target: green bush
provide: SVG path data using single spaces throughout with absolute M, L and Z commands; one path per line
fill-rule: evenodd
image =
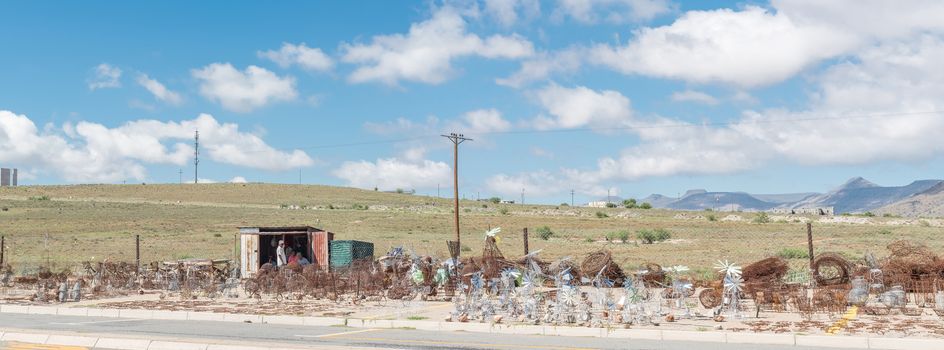
M 606 235 L 606 239 L 609 241 L 614 241 L 618 240 L 623 243 L 625 243 L 629 240 L 630 236 L 630 232 L 625 230 L 620 230 L 622 231 L 611 232 Z
M 752 221 L 755 223 L 761 224 L 765 223 L 769 223 L 770 219 L 767 213 L 763 212 L 759 212 Z
M 469 252 L 473 250 L 469 247 L 470 246 L 465 245 L 462 245 L 460 249 L 460 251 L 465 252 Z
M 863 216 L 868 217 L 874 217 L 875 215 L 875 214 L 869 211 L 868 211 L 864 213 L 863 212 Z
M 671 238 L 671 234 L 665 229 L 659 228 L 660 229 L 650 230 L 645 229 L 637 231 L 637 238 L 644 244 L 651 244 L 655 242 L 659 242 L 664 241 Z
M 647 202 L 644 202 L 638 206 L 640 207 L 638 208 L 643 209 L 651 209 L 652 207 L 652 205 L 651 204 Z
M 48 196 L 44 195 L 40 196 L 37 196 L 29 197 L 29 200 L 42 201 L 47 201 L 51 199 Z
M 882 235 L 888 235 L 892 233 L 891 231 L 887 229 L 884 229 L 878 232 L 878 233 Z
M 606 218 L 610 216 L 604 212 L 600 211 L 597 211 L 595 215 L 596 215 L 597 218 Z
M 590 237 L 586 237 L 588 238 L 585 238 L 584 242 L 589 243 L 593 243 L 594 241 L 594 239 Z
M 469 208 L 464 208 L 463 211 L 465 213 L 470 213 L 472 210 Z
M 535 232 L 540 236 L 542 240 L 549 240 L 554 234 L 554 232 L 547 226 L 543 226 L 536 229 Z
M 503 215 L 507 215 L 509 212 L 510 211 L 506 208 L 500 208 L 499 211 L 499 213 Z
M 490 200 L 489 201 L 493 203 L 493 204 L 497 204 L 501 202 L 501 198 L 497 197 L 492 197 L 488 199 Z
M 809 259 L 809 254 L 807 249 L 797 248 L 791 248 L 783 248 L 778 254 L 779 257 L 786 259 Z
M 635 208 L 637 207 L 637 203 L 636 199 L 627 199 L 623 201 L 623 206 L 626 208 L 630 209 Z
M 357 210 L 368 210 L 369 207 L 367 205 L 357 204 L 353 204 L 352 207 L 352 209 Z
M 707 219 L 712 222 L 717 221 L 717 217 L 713 214 L 709 214 L 708 216 L 707 214 Z
M 608 203 L 610 202 L 606 203 L 606 208 L 615 208 L 618 206 L 614 203 Z
M 564 202 L 563 202 L 558 206 L 563 207 L 568 207 L 569 205 L 568 203 Z

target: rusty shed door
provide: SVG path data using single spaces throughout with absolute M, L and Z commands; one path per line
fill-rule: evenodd
M 327 269 L 329 265 L 329 246 L 330 242 L 333 238 L 333 234 L 326 231 L 316 231 L 311 233 L 311 237 L 313 257 L 312 263 L 321 268 Z
M 240 264 L 241 278 L 252 278 L 259 269 L 259 235 L 253 234 L 242 234 L 240 238 L 241 242 L 240 251 L 241 260 Z

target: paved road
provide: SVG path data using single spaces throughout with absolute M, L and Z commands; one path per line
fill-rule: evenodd
M 204 342 L 224 341 L 244 344 L 275 346 L 280 343 L 295 346 L 310 346 L 338 348 L 355 347 L 379 349 L 508 349 L 512 350 L 531 349 L 569 350 L 574 349 L 633 349 L 700 350 L 720 349 L 745 350 L 749 349 L 766 350 L 812 350 L 821 348 L 785 346 L 746 345 L 616 339 L 603 338 L 510 335 L 464 332 L 443 332 L 402 329 L 368 329 L 341 327 L 296 326 L 203 321 L 140 320 L 74 316 L 64 316 L 13 314 L 6 313 L 0 319 L 0 328 L 27 330 L 34 332 L 73 333 L 77 335 L 90 334 L 135 337 L 145 337 L 150 339 Z M 26 344 L 18 343 L 0 344 L 0 349 L 23 349 Z

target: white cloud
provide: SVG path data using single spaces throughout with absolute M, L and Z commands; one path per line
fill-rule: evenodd
M 121 86 L 120 79 L 123 71 L 119 68 L 103 62 L 94 68 L 93 76 L 88 81 L 88 86 L 90 90 L 105 88 L 116 88 Z
M 413 148 L 406 151 L 402 156 L 380 159 L 373 162 L 364 160 L 358 161 L 346 161 L 331 173 L 337 177 L 346 181 L 348 186 L 368 189 L 376 187 L 383 190 L 404 189 L 424 189 L 433 188 L 440 184 L 446 184 L 451 183 L 451 167 L 445 163 L 425 159 L 425 149 L 419 148 Z
M 245 177 L 240 176 L 236 176 L 229 181 L 227 182 L 232 183 L 246 183 L 248 182 Z
M 552 74 L 573 72 L 579 69 L 581 65 L 583 56 L 586 54 L 586 50 L 578 47 L 574 47 L 551 53 L 543 52 L 536 55 L 532 58 L 522 61 L 521 66 L 518 71 L 506 78 L 498 78 L 494 81 L 500 85 L 519 88 L 531 82 L 544 80 Z
M 389 122 L 368 122 L 364 124 L 365 129 L 375 134 L 388 135 L 407 135 L 426 136 L 454 132 L 470 135 L 507 131 L 512 128 L 512 124 L 502 116 L 501 112 L 496 109 L 478 109 L 467 112 L 456 118 L 444 121 L 432 115 L 420 122 L 401 117 Z
M 174 105 L 178 105 L 182 103 L 182 97 L 176 92 L 169 90 L 165 86 L 155 79 L 151 79 L 145 74 L 139 74 L 136 80 L 138 84 L 145 88 L 159 100 Z
M 319 48 L 308 48 L 304 42 L 297 45 L 288 43 L 284 43 L 278 51 L 270 50 L 264 52 L 260 51 L 256 54 L 261 58 L 271 60 L 283 68 L 287 68 L 293 65 L 297 65 L 308 71 L 319 72 L 330 71 L 334 66 L 334 61 Z
M 433 84 L 440 84 L 455 74 L 452 64 L 453 59 L 472 56 L 513 59 L 526 57 L 533 54 L 533 46 L 529 41 L 519 35 L 494 35 L 484 38 L 467 31 L 465 20 L 457 10 L 449 7 L 444 7 L 436 10 L 431 19 L 421 22 L 412 24 L 408 33 L 374 36 L 369 44 L 341 44 L 342 61 L 359 65 L 348 78 L 349 82 L 358 83 L 376 81 L 391 85 L 395 85 L 402 80 Z
M 465 134 L 472 135 L 480 133 L 502 132 L 511 129 L 511 123 L 504 119 L 499 111 L 495 109 L 480 109 L 465 113 L 458 121 L 454 123 L 453 129 L 461 131 Z
M 155 164 L 185 165 L 192 160 L 193 148 L 191 144 L 194 130 L 201 130 L 201 154 L 209 160 L 240 166 L 270 170 L 282 170 L 311 165 L 313 161 L 308 155 L 299 150 L 285 152 L 274 149 L 256 135 L 239 131 L 238 125 L 227 123 L 222 124 L 209 115 L 203 114 L 194 119 L 177 122 L 166 122 L 155 120 L 135 120 L 113 128 L 96 123 L 83 121 L 73 124 L 67 123 L 58 128 L 50 124 L 41 130 L 28 117 L 8 111 L 0 111 L 0 163 L 15 163 L 33 173 L 39 172 L 53 175 L 70 182 L 107 182 L 131 179 L 142 181 L 147 179 L 146 165 Z
M 505 196 L 515 196 L 520 195 L 523 188 L 526 196 L 542 197 L 562 194 L 571 190 L 584 195 L 600 196 L 607 194 L 607 188 L 596 184 L 571 178 L 558 176 L 543 170 L 533 172 L 521 173 L 513 175 L 499 174 L 489 177 L 486 181 L 486 186 L 489 191 Z M 614 188 L 609 188 L 612 195 L 618 194 Z
M 534 120 L 534 126 L 539 129 L 598 127 L 623 127 L 629 124 L 633 116 L 630 100 L 618 92 L 611 90 L 596 91 L 582 86 L 567 88 L 552 84 L 540 90 L 535 93 L 537 100 L 550 116 L 540 116 Z
M 926 161 L 944 152 L 944 146 L 939 139 L 944 130 L 944 120 L 939 113 L 921 113 L 944 110 L 944 105 L 939 98 L 944 92 L 944 73 L 936 66 L 944 60 L 944 40 L 928 35 L 913 41 L 883 45 L 865 50 L 854 59 L 831 66 L 818 78 L 812 104 L 804 110 L 769 109 L 758 111 L 746 111 L 740 119 L 725 127 L 697 126 L 676 120 L 658 119 L 652 123 L 674 125 L 666 128 L 641 128 L 636 131 L 641 145 L 624 149 L 620 156 L 599 158 L 596 169 L 589 171 L 567 170 L 568 177 L 589 183 L 636 180 L 644 177 L 696 174 L 724 174 L 760 168 L 773 161 L 809 165 L 853 165 L 884 161 L 903 162 Z
M 621 23 L 647 21 L 674 10 L 675 6 L 670 0 L 559 0 L 556 16 L 568 16 L 579 22 L 590 24 L 603 20 L 607 22 L 619 24 Z
M 701 83 L 725 83 L 743 87 L 753 87 L 773 84 L 790 78 L 807 68 L 824 60 L 854 53 L 875 43 L 906 39 L 923 32 L 944 33 L 944 2 L 921 0 L 893 2 L 873 0 L 815 1 L 810 0 L 788 1 L 773 1 L 771 10 L 755 6 L 747 6 L 740 10 L 725 9 L 687 12 L 669 25 L 638 30 L 629 42 L 621 46 L 597 45 L 590 56 L 591 61 L 626 74 L 636 74 Z
M 703 92 L 689 89 L 689 90 L 674 92 L 671 96 L 671 100 L 679 102 L 692 102 L 699 103 L 707 105 L 716 105 L 719 103 L 718 99 L 711 95 Z
M 218 181 L 211 179 L 202 178 L 198 178 L 197 182 L 200 184 L 213 184 L 218 183 Z
M 774 83 L 787 79 L 813 63 L 846 52 L 856 44 L 856 37 L 823 26 L 805 23 L 800 25 L 783 12 L 773 13 L 759 7 L 749 6 L 740 11 L 725 9 L 706 11 L 689 11 L 670 25 L 656 28 L 644 28 L 625 46 L 613 47 L 604 44 L 596 45 L 589 60 L 627 74 L 639 74 L 701 83 L 721 82 L 750 87 Z
M 280 77 L 270 71 L 256 66 L 250 65 L 243 71 L 236 70 L 230 63 L 213 63 L 201 69 L 193 69 L 190 74 L 200 82 L 200 92 L 205 98 L 219 103 L 226 109 L 236 112 L 248 112 L 276 101 L 287 101 L 295 99 L 298 94 L 295 88 L 295 79 L 289 76 Z
M 498 23 L 505 27 L 510 27 L 522 20 L 526 20 L 540 16 L 540 4 L 538 0 L 484 0 L 485 12 L 495 18 Z

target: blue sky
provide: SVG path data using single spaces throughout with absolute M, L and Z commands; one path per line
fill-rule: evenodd
M 578 203 L 610 193 L 631 198 L 657 193 L 673 196 L 690 188 L 759 193 L 825 191 L 856 175 L 884 185 L 901 185 L 917 179 L 941 178 L 944 75 L 934 63 L 944 60 L 944 7 L 935 1 L 905 1 L 892 7 L 881 1 L 680 2 L 663 0 L 470 0 L 466 1 L 270 2 L 0 2 L 6 29 L 0 32 L 0 165 L 21 168 L 21 184 L 177 182 L 179 170 L 192 182 L 192 133 L 201 129 L 200 178 L 209 181 L 299 182 L 325 184 L 385 189 L 412 188 L 424 194 L 450 193 L 451 147 L 439 134 L 455 130 L 476 139 L 461 146 L 460 185 L 464 196 L 501 196 L 517 199 L 524 188 L 527 202 L 568 202 L 574 188 Z

